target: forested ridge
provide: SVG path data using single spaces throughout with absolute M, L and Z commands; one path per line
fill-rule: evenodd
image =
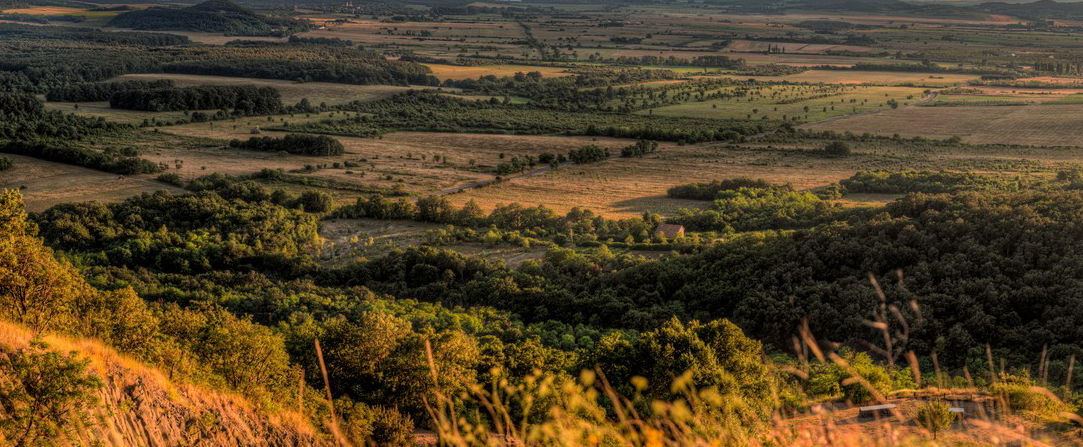
M 230 35 L 258 36 L 275 35 L 285 35 L 291 32 L 303 31 L 309 28 L 308 24 L 288 18 L 262 16 L 244 8 L 228 0 L 210 0 L 185 8 L 171 8 L 155 7 L 125 12 L 114 17 L 108 24 L 113 27 L 146 30 L 221 32 Z

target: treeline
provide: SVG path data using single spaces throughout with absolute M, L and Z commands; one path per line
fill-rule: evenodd
M 340 155 L 345 154 L 345 149 L 339 141 L 333 138 L 322 135 L 289 134 L 283 137 L 253 137 L 245 141 L 234 139 L 230 141 L 229 147 L 266 152 L 285 152 L 294 154 L 323 156 Z
M 720 193 L 724 191 L 731 191 L 743 188 L 766 188 L 771 187 L 771 184 L 761 179 L 742 178 L 738 178 L 722 180 L 717 180 L 705 183 L 693 183 L 676 186 L 667 190 L 667 196 L 671 198 L 680 199 L 711 201 L 719 198 Z
M 306 82 L 330 82 L 365 85 L 376 84 L 399 85 L 435 85 L 439 82 L 430 73 L 428 67 L 417 63 L 391 61 L 375 57 L 360 57 L 340 58 L 335 55 L 328 55 L 326 59 L 298 60 L 266 59 L 262 58 L 234 60 L 212 60 L 168 63 L 161 68 L 166 72 L 171 73 L 277 79 Z
M 690 66 L 707 68 L 728 69 L 738 69 L 745 66 L 745 61 L 741 59 L 736 59 L 725 56 L 713 55 L 698 56 L 690 58 L 685 58 L 677 56 L 654 56 L 650 55 L 636 56 L 603 57 L 592 54 L 588 57 L 589 61 L 622 66 L 654 66 L 685 67 Z
M 161 172 L 163 169 L 157 164 L 138 157 L 138 153 L 133 150 L 110 149 L 98 150 L 79 147 L 70 143 L 46 142 L 11 141 L 0 145 L 0 152 L 27 156 L 45 160 L 75 165 L 123 175 L 146 174 Z
M 839 182 L 847 192 L 862 193 L 902 194 L 915 192 L 930 193 L 944 193 L 964 191 L 1014 191 L 1039 187 L 1042 182 L 1032 179 L 1011 178 L 1007 176 L 945 171 L 861 171 Z M 1072 175 L 1071 171 L 1064 171 L 1059 177 L 1066 180 Z
M 131 80 L 111 82 L 77 83 L 52 89 L 46 95 L 47 101 L 70 102 L 87 102 L 108 101 L 116 93 L 124 91 L 174 88 L 173 80 L 164 79 L 146 81 L 140 80 Z
M 493 227 L 504 230 L 521 231 L 523 235 L 536 238 L 557 237 L 558 243 L 571 242 L 595 242 L 599 240 L 612 239 L 623 241 L 629 238 L 634 242 L 650 242 L 657 226 L 662 220 L 659 215 L 648 214 L 640 218 L 617 220 L 607 219 L 588 210 L 576 208 L 561 216 L 545 206 L 525 207 L 518 204 L 511 204 L 497 207 L 488 215 L 472 201 L 457 209 L 446 197 L 436 196 L 421 197 L 415 202 L 404 200 L 394 200 L 378 194 L 365 198 L 359 198 L 354 205 L 339 208 L 332 217 L 346 218 L 405 219 L 482 228 Z M 568 239 L 570 235 L 584 235 L 587 239 Z
M 0 93 L 0 140 L 18 140 L 22 141 L 46 139 L 68 142 L 77 141 L 90 136 L 116 134 L 128 128 L 128 126 L 108 122 L 103 119 L 86 118 L 54 111 L 46 111 L 42 103 L 32 95 Z
M 369 136 L 388 131 L 490 132 L 520 134 L 552 134 L 601 136 L 690 143 L 710 141 L 734 141 L 776 127 L 778 123 L 762 120 L 751 121 L 649 116 L 611 113 L 591 113 L 541 109 L 526 105 L 502 104 L 497 101 L 472 101 L 454 98 L 432 91 L 410 91 L 387 99 L 369 102 L 355 102 L 342 107 L 347 110 L 359 113 L 354 117 L 284 127 L 287 131 L 350 136 Z
M 193 86 L 178 88 L 178 87 L 141 90 L 123 90 L 115 92 L 109 99 L 111 108 L 152 111 L 158 112 L 163 111 L 202 110 L 207 109 L 229 110 L 248 115 L 276 113 L 283 108 L 278 91 L 272 87 L 234 86 Z

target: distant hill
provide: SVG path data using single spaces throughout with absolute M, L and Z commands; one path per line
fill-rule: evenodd
M 283 35 L 307 29 L 308 25 L 290 18 L 275 17 L 258 14 L 227 0 L 210 0 L 187 8 L 153 8 L 122 13 L 109 22 L 109 26 L 142 30 L 220 32 L 229 35 L 264 36 L 271 35 Z
M 1014 3 L 994 2 L 984 3 L 978 6 L 982 10 L 990 13 L 1006 15 L 1032 20 L 1051 19 L 1071 19 L 1078 20 L 1083 19 L 1083 3 L 1069 2 L 1062 3 L 1051 0 L 1039 0 L 1029 3 Z
M 898 0 L 798 0 L 797 2 L 787 5 L 786 10 L 826 11 L 841 12 L 892 14 L 897 15 L 926 17 L 967 18 L 979 18 L 987 13 L 974 8 L 949 5 L 925 3 L 911 3 Z

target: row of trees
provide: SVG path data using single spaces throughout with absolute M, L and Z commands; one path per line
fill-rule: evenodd
M 341 155 L 345 153 L 345 149 L 339 141 L 333 138 L 322 135 L 289 134 L 282 137 L 253 137 L 245 141 L 234 139 L 230 141 L 229 146 L 235 148 L 267 152 L 285 152 L 293 154 L 324 156 Z
M 194 86 L 136 90 L 118 90 L 109 99 L 111 107 L 123 109 L 153 111 L 216 110 L 231 110 L 248 115 L 269 114 L 275 113 L 283 109 L 279 92 L 272 87 L 234 86 Z

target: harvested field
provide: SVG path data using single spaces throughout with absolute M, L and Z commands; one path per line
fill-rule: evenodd
M 483 76 L 492 75 L 500 77 L 511 76 L 518 72 L 539 72 L 546 77 L 555 77 L 572 75 L 563 68 L 555 67 L 520 65 L 493 65 L 471 66 L 460 66 L 436 64 L 424 64 L 432 70 L 432 74 L 441 80 L 448 79 L 458 80 L 465 79 L 476 79 Z
M 346 147 L 346 154 L 332 157 L 321 157 L 247 151 L 225 148 L 221 140 L 233 138 L 244 139 L 250 137 L 248 126 L 242 125 L 235 130 L 222 124 L 213 128 L 202 123 L 162 128 L 163 132 L 198 138 L 206 142 L 198 145 L 159 144 L 146 151 L 142 157 L 171 166 L 169 171 L 190 178 L 217 172 L 235 175 L 251 174 L 263 169 L 299 170 L 306 166 L 344 164 L 339 168 L 329 167 L 304 174 L 350 184 L 375 188 L 396 188 L 420 194 L 434 193 L 465 184 L 492 179 L 496 165 L 513 156 L 538 155 L 544 152 L 563 153 L 586 144 L 596 144 L 616 150 L 631 143 L 627 140 L 605 138 L 404 132 L 388 134 L 381 138 L 335 137 Z M 282 132 L 263 132 L 261 136 L 280 136 Z M 360 164 L 355 167 L 344 167 L 347 161 Z
M 7 154 L 1 154 L 13 161 L 13 167 L 0 173 L 0 188 L 16 189 L 21 188 L 28 211 L 42 211 L 52 206 L 64 203 L 93 201 L 116 202 L 135 195 L 162 190 L 180 192 L 178 188 L 143 177 L 118 176 L 118 175 L 71 165 L 41 160 L 29 157 Z

